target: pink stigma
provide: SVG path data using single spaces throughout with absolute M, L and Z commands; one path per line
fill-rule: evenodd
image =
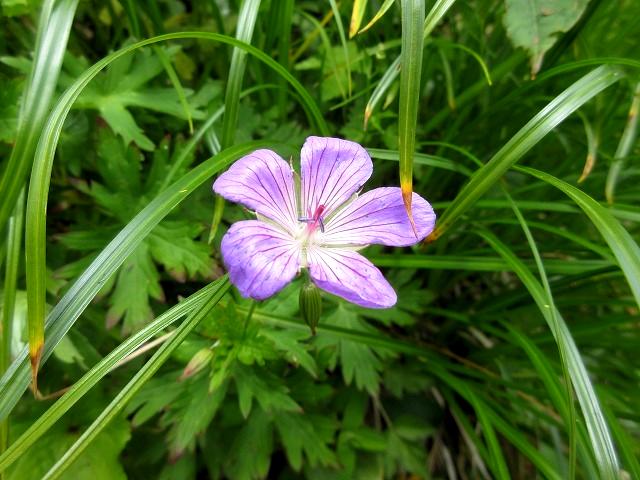
M 325 205 L 319 205 L 316 210 L 312 216 L 304 217 L 298 219 L 300 222 L 307 223 L 307 234 L 311 234 L 320 226 L 321 231 L 324 232 L 324 225 L 322 216 L 326 209 Z

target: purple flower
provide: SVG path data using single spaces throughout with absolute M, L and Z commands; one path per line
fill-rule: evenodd
M 290 282 L 303 267 L 308 268 L 311 280 L 321 289 L 361 306 L 371 308 L 389 308 L 397 302 L 396 293 L 377 268 L 356 251 L 370 244 L 393 246 L 409 246 L 422 240 L 434 229 L 435 215 L 429 203 L 413 192 L 412 209 L 416 230 L 412 228 L 404 207 L 400 187 L 377 188 L 358 197 L 357 193 L 371 175 L 373 167 L 371 159 L 363 147 L 354 142 L 333 138 L 309 137 L 301 150 L 301 182 L 289 164 L 272 150 L 258 150 L 240 159 L 215 181 L 212 190 L 228 200 L 239 203 L 256 212 L 258 219 L 236 222 L 222 238 L 221 252 L 232 282 L 245 297 L 262 300 L 272 296 Z

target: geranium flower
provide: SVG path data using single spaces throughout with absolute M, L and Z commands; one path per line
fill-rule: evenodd
M 373 166 L 369 153 L 357 143 L 335 138 L 309 137 L 302 148 L 300 181 L 290 165 L 275 152 L 265 149 L 258 150 L 238 160 L 213 183 L 213 191 L 230 201 L 240 203 L 257 214 L 257 219 L 235 222 L 222 239 L 221 252 L 232 282 L 244 297 L 262 300 L 273 295 L 294 279 L 302 268 L 307 268 L 312 282 L 321 289 L 361 306 L 371 308 L 389 308 L 397 302 L 396 293 L 378 269 L 357 251 L 371 244 L 394 246 L 409 246 L 422 240 L 434 229 L 435 215 L 429 203 L 414 192 L 411 205 L 416 231 L 412 227 L 404 207 L 400 187 L 377 188 L 361 195 L 356 194 L 372 174 Z

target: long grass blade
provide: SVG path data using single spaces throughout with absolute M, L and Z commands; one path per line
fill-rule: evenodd
M 22 239 L 24 219 L 25 190 L 23 187 L 18 198 L 15 210 L 9 221 L 7 233 L 7 254 L 3 290 L 2 315 L 0 329 L 0 374 L 4 374 L 11 362 L 11 351 L 12 339 L 14 334 L 13 329 L 18 274 L 22 249 Z M 4 419 L 0 424 L 0 453 L 7 449 L 9 437 L 8 420 Z
M 609 204 L 614 203 L 615 190 L 623 167 L 626 159 L 634 146 L 637 134 L 638 115 L 640 108 L 640 81 L 636 85 L 626 125 L 620 140 L 607 176 L 605 188 L 605 196 Z
M 157 350 L 154 354 L 101 413 L 98 417 L 64 455 L 47 473 L 43 478 L 49 480 L 59 479 L 63 473 L 86 448 L 92 441 L 124 408 L 131 399 L 165 362 L 176 348 L 185 340 L 188 335 L 209 313 L 218 303 L 230 287 L 229 278 L 225 276 L 210 297 L 204 300 L 199 308 L 189 315 L 187 319 L 175 330 L 175 334 Z
M 370 117 L 373 113 L 377 105 L 382 99 L 397 77 L 400 73 L 401 67 L 401 57 L 398 57 L 386 70 L 371 96 L 365 108 L 364 121 L 365 128 Z M 425 19 L 423 27 L 423 37 L 425 41 L 428 38 L 435 27 L 449 9 L 455 2 L 455 0 L 437 0 Z
M 559 189 L 568 196 L 580 207 L 593 223 L 609 246 L 624 273 L 637 304 L 640 305 L 640 247 L 625 228 L 613 217 L 609 211 L 589 196 L 577 188 L 547 173 L 527 167 L 519 167 L 519 171 L 523 171 L 544 181 Z
M 349 30 L 349 39 L 353 38 L 358 32 L 364 16 L 367 6 L 368 0 L 354 0 L 353 4 Z
M 519 131 L 491 158 L 487 164 L 476 172 L 455 198 L 448 209 L 444 213 L 434 231 L 427 239 L 433 241 L 440 237 L 459 218 L 490 188 L 500 179 L 505 172 L 519 160 L 548 133 L 581 106 L 600 92 L 620 79 L 624 75 L 617 68 L 606 66 L 601 66 L 580 79 L 559 95 L 534 117 Z
M 20 112 L 16 140 L 7 164 L 0 180 L 0 191 L 2 198 L 0 205 L 0 232 L 4 229 L 11 214 L 21 189 L 24 185 L 31 165 L 32 157 L 54 94 L 78 0 L 47 0 L 43 4 L 39 21 L 33 65 L 25 90 Z
M 385 0 L 378 11 L 370 21 L 360 30 L 356 33 L 361 34 L 369 29 L 382 18 L 387 11 L 391 8 L 395 1 L 396 0 Z
M 351 63 L 349 55 L 349 50 L 347 40 L 338 6 L 335 0 L 329 0 L 330 5 L 332 10 L 338 32 L 340 38 L 343 51 L 345 67 L 347 72 L 348 84 L 348 91 L 347 93 L 348 97 L 351 97 L 352 91 L 352 86 Z
M 510 265 L 512 270 L 521 280 L 531 295 L 549 326 L 559 347 L 565 351 L 571 380 L 584 417 L 601 478 L 611 480 L 618 478 L 619 468 L 615 449 L 595 391 L 574 340 L 559 311 L 547 303 L 548 299 L 543 287 L 521 260 L 517 258 L 513 252 L 491 232 L 485 231 L 480 234 Z M 555 337 L 556 332 L 560 333 L 560 337 Z
M 422 29 L 423 20 L 425 15 L 425 5 L 424 0 L 403 0 L 401 4 L 402 16 L 402 48 L 400 60 L 401 71 L 399 109 L 398 122 L 399 178 L 405 209 L 415 230 L 411 208 L 413 185 L 413 166 L 415 147 L 416 128 L 420 95 L 423 44 L 424 40 Z

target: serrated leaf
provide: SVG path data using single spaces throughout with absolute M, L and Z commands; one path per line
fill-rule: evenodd
M 149 297 L 162 301 L 165 297 L 159 282 L 159 275 L 153 262 L 146 243 L 141 243 L 126 260 L 118 272 L 115 288 L 109 300 L 110 308 L 107 314 L 107 324 L 110 328 L 123 319 L 123 332 L 129 332 L 137 330 L 154 317 L 149 302 Z
M 345 384 L 350 385 L 354 380 L 358 389 L 364 389 L 374 395 L 378 392 L 380 380 L 379 372 L 382 367 L 380 360 L 376 354 L 370 347 L 351 340 L 332 340 L 319 338 L 316 345 L 321 348 L 332 345 L 337 346 L 337 354 L 339 358 Z M 375 331 L 358 317 L 353 310 L 340 304 L 336 310 L 325 319 L 326 323 L 348 329 L 370 333 Z
M 251 369 L 236 363 L 234 370 L 234 377 L 238 394 L 239 405 L 242 415 L 247 418 L 252 409 L 252 402 L 255 397 L 257 401 L 264 412 L 282 411 L 292 412 L 301 410 L 301 408 L 288 394 L 288 389 L 282 381 L 268 372 L 262 369 L 253 368 Z
M 210 275 L 213 263 L 210 257 L 210 248 L 206 243 L 194 241 L 194 238 L 202 231 L 203 227 L 192 223 L 176 221 L 165 221 L 156 228 L 149 237 L 148 241 L 151 254 L 155 260 L 164 266 L 174 279 L 182 282 L 199 274 L 205 277 Z
M 163 417 L 161 424 L 172 426 L 167 437 L 172 455 L 179 455 L 187 448 L 192 449 L 195 445 L 195 437 L 206 429 L 220 407 L 226 396 L 226 384 L 212 392 L 209 390 L 208 379 L 202 376 L 190 382 L 183 388 L 180 395 Z
M 308 353 L 304 345 L 301 344 L 300 341 L 308 338 L 308 334 L 304 331 L 286 330 L 272 330 L 262 329 L 259 335 L 268 339 L 272 342 L 277 350 L 285 353 L 287 360 L 295 364 L 299 364 L 313 377 L 317 377 L 317 366 L 315 361 L 312 356 Z
M 531 70 L 532 76 L 535 76 L 540 69 L 545 54 L 555 43 L 561 34 L 569 30 L 578 20 L 588 4 L 588 0 L 505 0 L 506 10 L 504 17 L 504 22 L 507 32 L 514 46 L 524 48 L 530 56 Z
M 236 437 L 230 450 L 231 454 L 226 470 L 230 479 L 247 480 L 265 478 L 268 472 L 273 448 L 273 425 L 268 415 L 259 409 L 256 408 Z
M 147 84 L 164 71 L 161 59 L 149 51 L 144 51 L 132 62 L 133 56 L 124 57 L 111 65 L 106 74 L 100 77 L 86 88 L 78 99 L 78 105 L 83 108 L 96 109 L 113 130 L 123 138 L 125 145 L 134 142 L 143 150 L 153 150 L 154 144 L 145 134 L 129 111 L 129 107 L 140 107 L 186 120 L 187 116 L 179 95 L 174 88 L 152 88 Z M 189 116 L 196 119 L 204 119 L 204 113 L 190 106 Z M 175 47 L 162 50 L 171 58 L 180 50 Z M 193 92 L 185 89 L 185 93 L 188 98 Z
M 311 466 L 321 465 L 326 466 L 336 464 L 335 454 L 328 446 L 332 441 L 335 424 L 329 419 L 323 416 L 304 414 L 286 414 L 275 415 L 274 420 L 284 447 L 289 463 L 294 470 L 299 471 L 302 467 L 303 453 Z

